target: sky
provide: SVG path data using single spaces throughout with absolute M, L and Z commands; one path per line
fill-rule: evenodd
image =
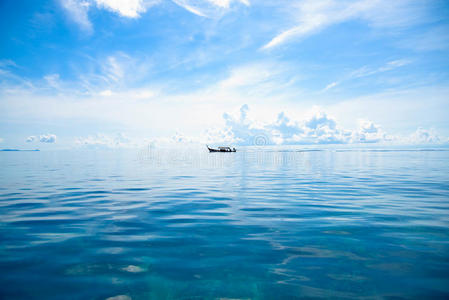
M 0 48 L 0 148 L 36 149 L 114 148 L 183 143 L 241 145 L 358 145 L 362 144 L 397 145 L 446 145 L 449 140 L 449 2 L 442 0 L 211 0 L 0 0 L 1 43 Z

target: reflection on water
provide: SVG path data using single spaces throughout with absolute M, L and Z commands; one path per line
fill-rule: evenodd
M 218 298 L 263 299 L 393 297 L 416 298 L 449 297 L 449 151 L 341 150 L 247 147 L 233 153 L 209 153 L 205 151 L 183 151 L 147 149 L 137 152 L 36 152 L 0 153 L 0 266 L 0 299 L 214 299 Z

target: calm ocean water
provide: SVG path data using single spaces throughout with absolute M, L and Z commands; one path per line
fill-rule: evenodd
M 228 298 L 251 299 L 352 298 L 449 298 L 449 150 L 338 150 L 249 147 L 234 153 L 208 153 L 204 151 L 144 150 L 140 151 L 30 152 L 0 152 L 0 299 L 206 299 Z

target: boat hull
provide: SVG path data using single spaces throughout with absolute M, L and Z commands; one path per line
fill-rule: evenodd
M 236 150 L 234 149 L 227 150 L 221 149 L 216 149 L 208 147 L 207 147 L 210 153 L 211 152 L 236 152 Z

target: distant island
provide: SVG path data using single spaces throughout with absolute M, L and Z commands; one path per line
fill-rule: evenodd
M 41 151 L 38 149 L 30 150 L 26 149 L 22 150 L 24 149 L 0 149 L 0 152 L 15 152 L 20 151 L 24 152 L 22 151 L 30 152 Z

